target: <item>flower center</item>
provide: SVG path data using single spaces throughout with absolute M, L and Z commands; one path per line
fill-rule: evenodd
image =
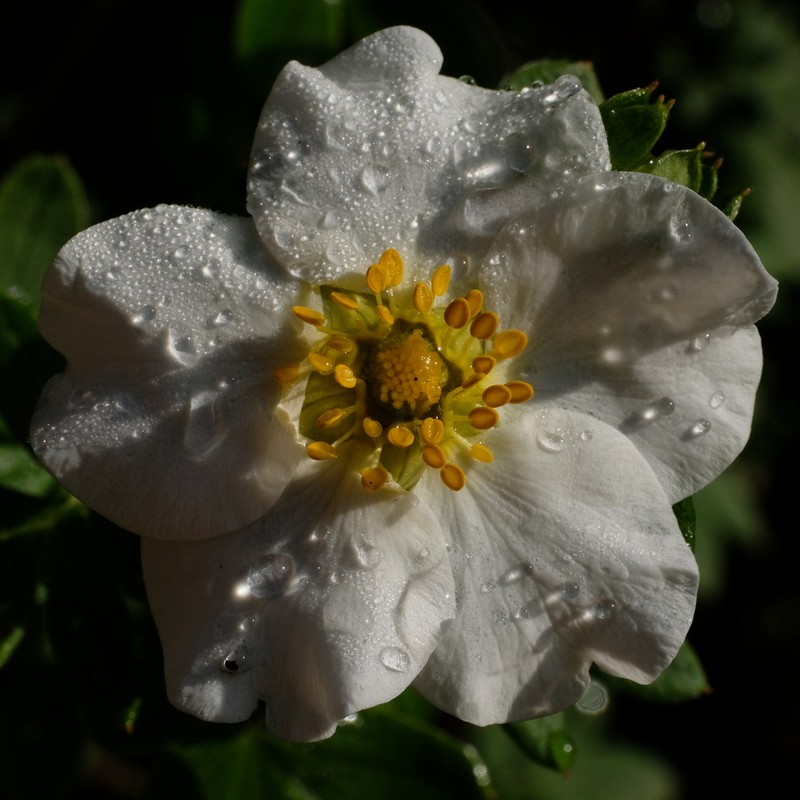
M 300 434 L 311 440 L 306 449 L 310 458 L 320 460 L 345 456 L 354 461 L 366 490 L 377 490 L 390 478 L 410 490 L 428 467 L 438 470 L 445 485 L 456 492 L 466 484 L 466 472 L 474 462 L 491 462 L 494 456 L 480 438 L 497 425 L 501 406 L 530 400 L 534 389 L 523 380 L 498 381 L 493 378 L 508 371 L 508 363 L 527 346 L 527 336 L 519 330 L 499 330 L 499 316 L 483 309 L 483 295 L 477 288 L 439 308 L 435 301 L 448 292 L 451 270 L 447 264 L 436 269 L 428 282 L 417 283 L 413 290 L 402 292 L 404 265 L 400 254 L 390 248 L 366 271 L 366 293 L 321 287 L 324 313 L 300 305 L 292 308 L 295 315 L 321 333 L 303 362 L 276 369 L 276 379 L 287 388 L 302 375 L 308 375 L 299 423 Z

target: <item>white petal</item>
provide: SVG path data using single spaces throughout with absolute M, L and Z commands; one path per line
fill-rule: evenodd
M 526 354 L 525 377 L 535 385 L 539 405 L 572 408 L 601 418 L 631 435 L 658 473 L 673 502 L 700 488 L 724 469 L 741 450 L 749 434 L 753 403 L 760 372 L 760 349 L 754 328 L 736 334 L 766 313 L 774 302 L 777 284 L 765 270 L 742 234 L 723 214 L 693 192 L 655 177 L 631 173 L 611 173 L 581 183 L 538 213 L 517 218 L 497 238 L 482 269 L 488 298 L 508 326 L 525 329 L 531 342 Z M 658 415 L 663 419 L 656 427 L 636 423 L 637 414 L 646 422 Z M 719 394 L 730 400 L 719 405 Z
M 298 285 L 273 271 L 250 221 L 187 208 L 161 207 L 102 223 L 76 236 L 63 249 L 45 277 L 40 325 L 46 339 L 68 359 L 67 372 L 48 383 L 32 422 L 32 447 L 42 462 L 76 496 L 121 526 L 146 535 L 178 539 L 205 538 L 236 529 L 260 516 L 283 490 L 303 452 L 289 430 L 272 415 L 280 388 L 271 376 L 275 365 L 293 360 L 293 327 L 284 314 L 296 295 Z
M 672 659 L 685 636 L 692 617 L 698 577 L 694 559 L 681 537 L 667 499 L 646 462 L 623 435 L 602 423 L 583 415 L 556 412 L 524 413 L 497 431 L 491 445 L 497 457 L 491 466 L 480 465 L 470 472 L 465 491 L 445 494 L 440 504 L 442 519 L 449 519 L 458 608 L 457 620 L 445 626 L 442 642 L 414 685 L 434 703 L 464 719 L 481 725 L 554 713 L 576 702 L 586 689 L 591 661 L 610 673 L 645 683 L 655 678 Z
M 454 614 L 453 579 L 441 529 L 433 514 L 415 504 L 413 497 L 384 489 L 373 495 L 362 490 L 357 474 L 327 463 L 310 478 L 293 484 L 263 519 L 241 531 L 202 543 L 143 542 L 143 561 L 149 599 L 163 643 L 169 696 L 174 705 L 208 720 L 233 721 L 248 718 L 259 698 L 265 702 L 267 727 L 285 738 L 304 742 L 329 736 L 344 716 L 394 698 L 414 679 L 438 641 L 440 625 Z M 225 660 L 238 666 L 237 672 L 225 671 Z
M 477 265 L 493 234 L 511 217 L 568 179 L 608 168 L 608 153 L 598 109 L 574 78 L 561 78 L 555 85 L 522 92 L 489 91 L 438 75 L 442 55 L 426 33 L 400 26 L 371 35 L 317 70 L 291 62 L 279 77 L 264 108 L 254 142 L 249 179 L 249 209 L 265 242 L 285 267 L 312 283 L 330 281 L 355 270 L 360 274 L 390 245 L 417 261 L 411 268 L 427 270 L 445 260 Z

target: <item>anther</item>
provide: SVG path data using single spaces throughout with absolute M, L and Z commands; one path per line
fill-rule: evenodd
M 366 273 L 366 282 L 369 289 L 375 294 L 379 294 L 385 289 L 388 284 L 387 277 L 381 266 L 377 264 L 373 264 L 368 269 Z
M 357 383 L 357 379 L 352 369 L 348 366 L 344 364 L 337 364 L 334 370 L 334 376 L 337 383 L 344 388 L 354 388 Z
M 337 458 L 337 454 L 335 448 L 328 443 L 320 441 L 309 443 L 306 449 L 309 457 L 314 460 L 325 460 Z
M 273 373 L 275 378 L 281 386 L 286 387 L 290 386 L 298 380 L 301 370 L 299 364 L 291 364 L 276 368 Z
M 485 404 L 492 408 L 500 407 L 511 401 L 512 396 L 512 392 L 506 385 L 500 384 L 495 384 L 485 389 L 482 395 L 482 399 Z
M 466 485 L 466 477 L 464 471 L 459 467 L 452 463 L 447 463 L 441 468 L 440 475 L 442 480 L 447 488 L 455 491 L 459 491 Z
M 411 430 L 405 427 L 399 426 L 394 426 L 387 431 L 387 439 L 389 443 L 399 448 L 405 448 L 413 444 L 415 437 Z
M 395 320 L 388 307 L 382 304 L 378 304 L 376 307 L 376 312 L 382 321 L 388 326 L 393 325 Z
M 491 463 L 493 460 L 493 454 L 485 445 L 478 443 L 471 445 L 469 451 L 469 455 L 475 460 L 484 463 Z
M 434 272 L 431 281 L 432 290 L 434 295 L 438 297 L 444 295 L 448 289 L 451 277 L 451 268 L 446 264 L 437 268 Z
M 403 280 L 404 268 L 404 263 L 401 255 L 395 248 L 389 248 L 381 256 L 379 263 L 386 277 L 386 287 L 392 287 L 398 286 Z
M 434 417 L 428 417 L 422 423 L 420 427 L 420 438 L 427 444 L 438 444 L 444 438 L 445 428 L 442 420 Z
M 468 415 L 469 422 L 475 428 L 479 430 L 486 430 L 495 426 L 499 420 L 499 414 L 494 409 L 480 406 L 472 410 Z
M 314 370 L 322 374 L 329 374 L 334 370 L 335 362 L 326 356 L 316 352 L 312 352 L 308 354 L 307 359 Z
M 434 297 L 432 290 L 425 282 L 418 282 L 415 287 L 413 293 L 413 302 L 415 309 L 419 312 L 426 312 L 431 308 Z
M 477 373 L 489 374 L 496 365 L 497 361 L 494 357 L 485 355 L 474 358 L 471 365 L 473 370 Z
M 318 327 L 324 324 L 325 318 L 323 314 L 313 309 L 302 306 L 292 306 L 291 310 L 300 320 L 307 324 Z
M 382 435 L 383 427 L 380 422 L 369 417 L 365 417 L 362 423 L 362 427 L 366 435 L 371 438 L 376 439 Z
M 423 460 L 426 465 L 435 469 L 441 469 L 446 463 L 446 457 L 443 451 L 438 445 L 432 444 L 427 444 L 422 448 L 421 455 Z
M 379 489 L 385 484 L 388 479 L 388 474 L 384 468 L 378 466 L 366 468 L 361 470 L 361 483 L 363 488 L 369 491 L 375 491 Z
M 333 408 L 324 412 L 318 416 L 315 422 L 315 427 L 322 429 L 324 429 L 336 426 L 345 417 L 347 412 L 343 409 L 339 408 Z
M 466 377 L 462 383 L 460 387 L 466 389 L 475 385 L 484 379 L 487 376 L 483 373 L 479 372 L 475 372 Z
M 352 351 L 354 347 L 353 341 L 348 337 L 340 335 L 336 335 L 331 337 L 327 340 L 326 345 L 328 348 L 336 350 L 343 353 L 348 353 Z
M 337 291 L 332 291 L 330 294 L 330 298 L 339 305 L 349 310 L 354 310 L 358 308 L 358 302 L 354 297 Z
M 510 403 L 520 403 L 531 399 L 534 394 L 534 389 L 529 383 L 522 381 L 509 381 L 505 385 L 511 393 Z
M 510 358 L 516 356 L 524 350 L 528 342 L 528 337 L 524 332 L 514 329 L 509 329 L 495 335 L 493 339 L 493 352 L 500 358 Z
M 469 306 L 469 319 L 475 316 L 482 310 L 484 299 L 484 295 L 479 289 L 472 289 L 464 297 Z
M 499 319 L 496 313 L 492 312 L 482 312 L 473 321 L 470 327 L 470 334 L 475 338 L 481 340 L 486 340 L 492 337 L 498 327 Z
M 467 323 L 470 317 L 470 307 L 468 301 L 464 298 L 458 298 L 450 303 L 445 310 L 444 315 L 444 320 L 447 325 L 452 328 L 457 329 L 463 328 Z

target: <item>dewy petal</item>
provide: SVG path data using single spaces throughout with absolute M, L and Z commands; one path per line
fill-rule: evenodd
M 453 580 L 442 531 L 435 515 L 415 502 L 413 496 L 384 489 L 375 494 L 364 492 L 357 474 L 332 461 L 308 479 L 295 481 L 263 519 L 233 534 L 197 544 L 143 540 L 143 561 L 148 595 L 164 646 L 166 679 L 172 703 L 206 720 L 235 721 L 248 718 L 260 698 L 265 703 L 267 727 L 284 738 L 303 742 L 328 737 L 345 716 L 396 697 L 417 674 L 438 642 L 440 625 L 454 614 Z
M 292 358 L 296 331 L 283 315 L 298 286 L 273 270 L 251 222 L 189 208 L 161 206 L 102 223 L 76 236 L 63 248 L 45 278 L 40 326 L 44 336 L 68 361 L 67 371 L 48 382 L 32 423 L 32 447 L 41 461 L 77 497 L 124 528 L 146 535 L 178 539 L 205 538 L 237 529 L 260 516 L 283 490 L 303 452 L 290 431 L 272 414 L 280 389 L 272 377 L 274 366 Z
M 630 435 L 657 471 L 673 503 L 706 484 L 731 462 L 747 441 L 761 362 L 759 339 L 752 324 L 772 307 L 777 287 L 740 231 L 718 210 L 690 190 L 655 177 L 632 173 L 612 173 L 586 180 L 535 213 L 517 218 L 497 238 L 483 266 L 488 301 L 510 325 L 527 331 L 530 340 L 525 377 L 535 385 L 539 407 L 569 407 L 599 417 Z
M 438 75 L 443 57 L 434 42 L 422 31 L 400 26 L 367 37 L 317 70 L 291 62 L 278 78 L 264 108 L 254 141 L 249 178 L 249 209 L 265 242 L 282 265 L 312 283 L 331 281 L 354 271 L 359 273 L 390 245 L 413 256 L 427 268 L 445 260 L 477 265 L 492 237 L 508 219 L 555 189 L 563 181 L 608 168 L 608 152 L 599 110 L 574 77 L 564 77 L 552 85 L 521 92 L 491 91 Z
M 497 431 L 491 445 L 497 457 L 490 468 L 473 471 L 463 492 L 446 494 L 441 502 L 441 517 L 450 520 L 451 558 L 455 574 L 458 616 L 444 627 L 442 641 L 414 685 L 435 704 L 467 721 L 484 724 L 536 717 L 561 710 L 579 700 L 589 683 L 588 669 L 593 661 L 609 673 L 648 683 L 666 667 L 683 641 L 692 618 L 698 578 L 696 564 L 679 531 L 667 499 L 651 469 L 626 437 L 600 421 L 573 412 L 525 412 Z

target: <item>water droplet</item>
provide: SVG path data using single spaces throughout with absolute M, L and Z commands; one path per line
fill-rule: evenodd
M 221 265 L 218 259 L 213 258 L 201 267 L 201 275 L 208 280 L 218 280 Z
M 605 363 L 610 365 L 614 365 L 622 363 L 625 361 L 625 352 L 620 348 L 611 346 L 603 349 L 600 354 L 600 360 Z
M 210 325 L 217 327 L 221 327 L 229 324 L 234 318 L 233 312 L 228 309 L 223 309 L 210 320 Z
M 583 697 L 576 703 L 576 708 L 583 713 L 595 715 L 603 712 L 609 706 L 609 698 L 608 691 L 599 683 L 592 681 Z
M 541 449 L 550 453 L 557 453 L 562 451 L 566 445 L 566 441 L 565 437 L 561 431 L 550 432 L 548 431 L 541 431 L 537 436 L 537 441 Z
M 184 431 L 183 446 L 192 458 L 203 458 L 222 441 L 228 433 L 228 429 L 224 419 L 219 411 L 219 396 L 217 392 L 207 391 L 198 394 L 191 398 L 186 426 Z
M 378 566 L 382 559 L 382 554 L 381 550 L 372 544 L 361 539 L 357 541 L 353 540 L 352 545 L 356 561 L 359 566 L 365 569 L 370 570 Z
M 431 552 L 429 548 L 423 547 L 420 551 L 417 556 L 417 560 L 422 561 L 427 560 L 430 556 Z
M 167 351 L 175 360 L 185 366 L 191 366 L 195 364 L 197 360 L 197 352 L 193 337 L 190 331 L 183 326 L 171 326 L 168 331 L 167 336 Z
M 473 76 L 466 74 L 459 76 L 458 80 L 469 85 L 477 85 L 477 81 Z
M 506 571 L 498 580 L 499 584 L 502 586 L 508 586 L 518 582 L 526 577 L 530 576 L 533 572 L 533 568 L 532 564 L 525 562 L 515 566 Z
M 374 164 L 367 164 L 361 172 L 361 182 L 364 188 L 375 196 L 379 195 L 386 190 L 389 182 L 389 177 L 386 169 Z
M 190 254 L 190 250 L 188 246 L 182 245 L 173 251 L 173 257 L 178 260 L 182 260 L 187 258 Z
M 527 136 L 519 132 L 515 132 L 508 135 L 504 141 L 504 157 L 509 167 L 516 172 L 524 174 L 528 172 L 534 165 L 538 158 L 538 154 Z
M 617 608 L 617 604 L 613 599 L 605 598 L 596 603 L 592 608 L 592 612 L 596 619 L 601 620 L 609 620 L 615 615 Z
M 437 135 L 434 135 L 429 138 L 425 144 L 425 150 L 428 154 L 433 155 L 441 151 L 443 144 L 441 137 Z
M 550 90 L 542 99 L 543 104 L 547 107 L 552 108 L 562 103 L 570 97 L 580 91 L 581 85 L 579 81 L 573 77 L 568 75 L 564 75 L 560 77 L 551 85 Z
M 496 584 L 492 581 L 488 581 L 481 585 L 480 590 L 483 593 L 488 593 L 496 588 Z
M 523 606 L 512 613 L 512 618 L 515 620 L 521 620 L 530 618 L 530 611 L 527 606 Z
M 388 669 L 395 672 L 408 672 L 411 662 L 410 657 L 406 651 L 400 648 L 392 646 L 382 648 L 379 657 L 382 664 Z
M 569 600 L 573 600 L 577 598 L 580 592 L 580 586 L 576 583 L 570 581 L 559 586 L 558 589 L 559 594 L 565 599 Z
M 248 652 L 244 646 L 235 649 L 224 658 L 221 666 L 223 671 L 229 673 L 241 673 L 246 672 L 252 669 L 253 665 Z
M 724 394 L 720 391 L 716 391 L 709 399 L 709 406 L 714 409 L 720 408 L 725 402 L 725 398 Z
M 260 557 L 247 574 L 247 582 L 250 593 L 254 596 L 261 599 L 268 599 L 282 594 L 294 575 L 295 571 L 295 565 L 291 556 L 284 553 L 273 553 Z
M 324 229 L 333 229 L 339 227 L 341 221 L 336 211 L 329 209 L 325 214 L 320 223 L 320 226 Z
M 694 423 L 687 431 L 687 438 L 697 438 L 707 433 L 712 428 L 712 424 L 708 419 L 702 418 Z
M 593 437 L 593 432 L 587 429 L 580 433 L 580 437 L 581 441 L 586 442 L 591 441 Z
M 668 397 L 663 397 L 648 404 L 643 408 L 629 416 L 623 423 L 621 427 L 622 431 L 628 431 L 633 430 L 647 426 L 659 419 L 670 415 L 674 412 L 675 406 L 674 402 Z
M 141 325 L 152 320 L 156 317 L 157 311 L 153 305 L 148 304 L 140 307 L 130 320 L 136 325 Z
M 695 352 L 699 352 L 705 349 L 709 343 L 711 338 L 710 334 L 703 334 L 693 339 L 690 345 L 690 350 Z

